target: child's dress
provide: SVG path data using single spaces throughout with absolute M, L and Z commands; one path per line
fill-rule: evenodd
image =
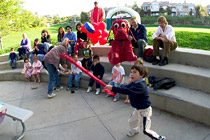
M 24 66 L 26 70 L 25 71 L 25 77 L 27 78 L 31 77 L 31 76 L 33 69 L 34 68 L 28 68 L 31 67 L 31 63 L 29 62 L 27 63 L 25 63 Z
M 36 74 L 41 72 L 41 69 L 42 65 L 40 61 L 39 60 L 36 62 L 34 61 L 32 66 L 33 68 L 32 74 Z M 38 67 L 38 69 L 34 68 L 37 67 Z

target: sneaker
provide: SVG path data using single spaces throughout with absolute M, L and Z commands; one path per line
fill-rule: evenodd
M 75 92 L 73 88 L 71 88 L 71 94 L 74 94 Z
M 139 133 L 138 131 L 134 130 L 130 130 L 127 134 L 128 137 L 131 137 Z
M 75 87 L 75 90 L 78 90 L 79 88 L 80 87 Z
M 49 99 L 55 97 L 57 95 L 53 93 L 50 95 L 48 93 L 48 97 Z
M 100 94 L 100 88 L 97 88 L 96 91 L 95 95 L 96 93 L 96 95 Z
M 159 138 L 157 139 L 162 140 L 166 140 L 166 137 L 164 136 L 159 136 Z
M 92 87 L 88 87 L 87 92 L 88 93 L 92 91 Z
M 161 62 L 160 61 L 159 59 L 155 59 L 152 63 L 152 65 L 156 65 Z
M 57 88 L 56 91 L 57 92 L 58 92 L 64 88 L 61 86 L 59 87 L 61 88 Z
M 71 90 L 71 87 L 67 87 L 66 90 L 67 91 Z

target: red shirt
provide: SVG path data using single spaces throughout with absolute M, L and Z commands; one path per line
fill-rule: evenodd
M 94 22 L 96 22 L 97 24 L 98 20 L 97 22 L 98 18 L 98 8 L 94 8 L 93 15 Z

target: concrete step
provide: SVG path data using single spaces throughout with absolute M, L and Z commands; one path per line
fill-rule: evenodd
M 193 89 L 198 90 L 205 92 L 210 93 L 210 86 L 207 84 L 210 83 L 210 70 L 206 68 L 202 68 L 191 66 L 184 65 L 171 63 L 165 66 L 152 65 L 151 63 L 145 62 L 144 61 L 144 65 L 147 67 L 148 67 L 149 72 L 149 76 L 154 76 L 158 78 L 165 78 L 163 77 L 173 78 L 176 82 L 178 86 L 180 86 Z M 107 57 L 100 57 L 101 62 L 105 68 L 106 73 L 111 73 L 112 67 L 114 66 L 110 65 L 110 64 Z M 124 67 L 126 75 L 129 75 L 132 64 L 133 66 L 133 62 L 131 63 L 127 62 L 123 62 L 122 65 Z
M 182 48 L 178 48 L 175 50 L 170 52 L 169 59 L 169 63 L 173 63 L 185 65 L 200 67 L 205 68 L 210 68 L 210 51 L 201 50 L 195 49 Z M 111 48 L 110 46 L 104 46 L 106 47 L 100 46 L 101 47 L 93 46 L 91 47 L 94 53 L 94 55 L 105 56 L 107 56 L 108 53 Z M 136 48 L 134 48 L 134 53 L 136 54 L 138 53 L 138 49 Z M 152 48 L 152 46 L 148 46 L 145 48 Z M 160 51 L 161 55 L 163 51 L 161 49 Z M 206 61 L 203 61 L 204 60 Z
M 210 105 L 209 98 L 210 100 L 210 95 L 204 92 L 194 90 L 177 86 L 174 87 L 168 90 L 157 90 L 155 91 L 151 88 L 149 88 L 151 100 L 152 102 L 152 106 L 166 111 L 180 116 L 185 117 L 198 122 L 208 125 L 210 125 Z M 16 69 L 12 70 L 5 70 L 0 71 L 0 81 L 24 81 L 25 79 L 24 75 L 22 74 L 21 73 L 21 69 Z M 85 88 L 86 90 L 89 82 L 89 77 L 85 74 L 83 73 L 80 83 L 80 88 Z M 60 77 L 60 81 L 62 85 L 67 86 L 69 76 L 67 75 L 61 75 Z M 42 69 L 41 76 L 41 82 L 48 82 L 49 78 L 49 76 Z M 111 78 L 111 74 L 109 74 L 105 73 L 103 80 L 106 83 L 108 83 L 110 78 Z M 127 81 L 129 76 L 125 76 L 125 81 Z M 121 94 L 120 98 L 125 98 L 125 96 Z
M 7 70 L 11 69 L 9 60 L 2 62 L 0 62 L 0 70 Z M 24 63 L 23 60 L 19 60 L 17 61 L 16 62 L 16 68 L 23 68 L 24 67 Z M 14 65 L 13 64 L 13 66 L 14 66 Z
M 166 77 L 173 78 L 176 82 L 177 85 L 180 86 L 193 89 L 202 91 L 208 93 L 210 93 L 210 86 L 207 84 L 210 83 L 210 70 L 206 68 L 202 68 L 191 66 L 184 65 L 171 63 L 165 66 L 160 67 L 160 66 L 150 64 L 152 63 L 145 62 L 144 61 L 146 67 L 147 66 L 149 70 L 149 76 L 154 76 L 158 78 L 162 78 Z M 107 57 L 100 57 L 101 62 L 102 64 L 105 68 L 105 72 L 110 74 L 113 66 L 111 65 L 110 64 Z M 122 65 L 124 67 L 126 75 L 129 75 L 131 66 L 133 65 L 133 61 L 132 63 L 127 62 L 123 62 Z M 5 62 L 0 62 L 0 70 L 10 70 L 11 68 L 8 61 Z M 24 64 L 22 59 L 21 61 L 17 61 L 17 68 L 21 68 L 22 69 Z M 80 60 L 82 59 L 81 57 Z

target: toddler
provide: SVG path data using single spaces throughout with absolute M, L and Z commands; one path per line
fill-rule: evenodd
M 92 58 L 93 52 L 90 46 L 88 41 L 84 41 L 83 44 L 84 48 L 82 52 L 83 52 L 83 56 L 84 56 L 82 60 L 82 66 L 86 69 L 90 71 L 90 68 L 92 64 Z
M 33 69 L 31 65 L 31 63 L 30 63 L 28 58 L 25 58 L 24 61 L 24 70 L 23 68 L 24 72 L 25 70 L 24 75 L 26 79 L 26 82 L 30 82 L 30 79 Z
M 157 133 L 151 130 L 150 129 L 151 125 L 151 121 L 152 111 L 151 102 L 149 97 L 149 93 L 147 85 L 143 77 L 147 76 L 148 70 L 147 72 L 147 68 L 140 65 L 133 65 L 131 69 L 131 73 L 130 76 L 131 82 L 128 84 L 124 86 L 117 87 L 109 85 L 108 85 L 104 88 L 107 89 L 113 92 L 129 95 L 131 106 L 135 108 L 133 112 L 129 118 L 128 122 L 131 129 L 127 134 L 127 136 L 131 137 L 138 133 L 139 133 L 141 118 L 143 121 L 143 133 L 149 137 L 154 140 L 163 140 L 167 139 L 163 136 L 158 135 Z
M 71 64 L 71 73 L 69 78 L 67 91 L 70 90 L 71 90 L 71 93 L 74 93 L 74 89 L 72 87 L 73 80 L 75 79 L 75 88 L 77 91 L 79 87 L 79 83 L 82 75 L 82 71 L 77 67 L 73 64 Z M 75 53 L 76 54 L 72 54 L 72 58 L 76 61 L 75 62 L 81 66 L 83 65 L 81 63 L 78 59 L 78 55 Z
M 16 62 L 18 58 L 17 54 L 14 52 L 14 48 L 11 48 L 11 54 L 10 52 L 9 57 L 10 65 L 12 69 L 16 68 Z M 12 65 L 13 63 L 14 67 Z
M 105 71 L 103 65 L 101 65 L 99 56 L 97 55 L 96 54 L 93 58 L 93 63 L 91 67 L 92 72 L 93 70 L 93 75 L 99 79 L 101 80 L 103 78 L 104 72 Z M 92 91 L 92 87 L 94 83 L 94 80 L 91 78 L 90 78 L 88 87 L 87 91 L 88 93 Z M 98 95 L 100 92 L 100 83 L 99 85 L 96 81 L 96 93 L 94 94 Z
M 110 85 L 115 86 L 117 87 L 123 84 L 124 84 L 124 77 L 125 73 L 124 69 L 121 65 L 121 63 L 119 63 L 115 65 L 112 69 L 112 77 L 109 83 L 107 84 Z M 119 94 L 117 93 L 114 98 L 113 102 L 117 102 L 119 99 Z M 106 97 L 108 97 L 111 95 L 107 94 Z
M 140 58 L 138 58 L 134 63 L 134 65 L 142 65 L 143 67 L 144 63 L 143 60 Z M 126 105 L 128 103 L 129 105 L 130 101 L 128 95 L 126 95 L 126 100 L 124 102 Z M 129 78 L 128 83 L 130 83 L 131 82 L 130 75 Z
M 37 76 L 38 82 L 39 84 L 40 82 L 40 74 L 42 66 L 42 65 L 37 56 L 35 54 L 33 57 L 33 64 L 32 66 L 33 68 L 32 74 L 35 84 L 36 82 L 35 74 Z

